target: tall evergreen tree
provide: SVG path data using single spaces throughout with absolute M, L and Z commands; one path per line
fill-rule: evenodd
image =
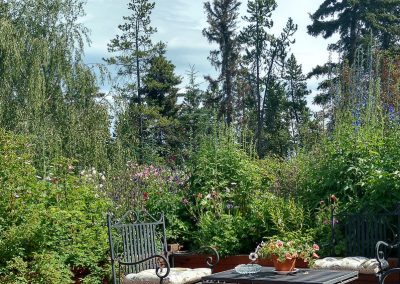
M 284 85 L 280 80 L 273 80 L 270 84 L 268 97 L 265 106 L 265 118 L 264 125 L 265 129 L 262 133 L 262 138 L 264 142 L 261 149 L 264 155 L 267 153 L 273 155 L 277 155 L 281 157 L 287 157 L 290 149 L 290 142 L 289 121 L 287 118 L 287 104 Z
M 209 129 L 210 124 L 210 113 L 212 117 L 212 111 L 204 106 L 205 96 L 205 91 L 202 90 L 198 81 L 197 72 L 194 66 L 190 66 L 190 69 L 186 72 L 188 83 L 185 88 L 185 91 L 182 95 L 184 99 L 181 106 L 179 115 L 181 131 L 184 135 L 182 151 L 186 157 L 190 157 L 198 148 L 202 139 L 206 134 Z
M 148 71 L 143 79 L 143 94 L 148 105 L 157 107 L 162 115 L 168 117 L 172 117 L 176 115 L 177 109 L 177 100 L 178 86 L 181 82 L 181 78 L 174 73 L 175 66 L 165 57 L 165 49 L 149 60 L 149 66 Z
M 154 9 L 155 3 L 148 0 L 130 0 L 128 7 L 132 14 L 123 18 L 125 22 L 118 26 L 122 34 L 115 37 L 108 45 L 109 52 L 118 54 L 104 60 L 109 64 L 117 66 L 118 76 L 123 77 L 128 81 L 118 90 L 127 98 L 127 111 L 132 114 L 119 121 L 125 121 L 129 123 L 134 123 L 129 127 L 123 127 L 127 132 L 131 128 L 137 127 L 139 131 L 138 135 L 139 141 L 139 160 L 142 160 L 143 156 L 141 152 L 143 145 L 143 127 L 142 108 L 143 98 L 141 84 L 148 65 L 148 61 L 153 51 L 153 45 L 151 39 L 152 34 L 156 33 L 156 29 L 151 26 L 151 21 L 150 16 L 153 9 Z M 133 108 L 138 108 L 138 110 L 133 110 Z
M 270 42 L 271 36 L 268 31 L 273 25 L 271 17 L 274 10 L 276 9 L 277 5 L 275 0 L 254 0 L 248 1 L 247 8 L 248 16 L 242 17 L 248 24 L 241 33 L 240 40 L 245 46 L 245 51 L 244 60 L 250 64 L 249 69 L 254 71 L 249 74 L 249 80 L 252 87 L 252 93 L 256 104 L 255 109 L 256 117 L 255 124 L 257 125 L 257 129 L 261 128 L 263 123 L 261 115 L 262 105 L 262 88 L 266 88 L 263 83 L 266 68 L 265 53 L 268 48 Z M 258 139 L 257 144 L 260 142 Z
M 286 82 L 286 98 L 288 109 L 287 114 L 290 125 L 291 143 L 294 149 L 302 145 L 304 138 L 304 129 L 309 119 L 309 112 L 307 105 L 306 96 L 310 94 L 309 90 L 307 88 L 306 77 L 302 71 L 302 66 L 298 64 L 294 55 L 292 54 L 288 60 L 286 65 L 284 78 Z
M 207 38 L 209 42 L 218 44 L 219 49 L 210 52 L 209 60 L 216 69 L 220 69 L 220 73 L 218 81 L 222 82 L 222 91 L 220 99 L 221 109 L 220 114 L 229 126 L 233 122 L 234 89 L 233 79 L 235 75 L 237 67 L 237 61 L 239 53 L 239 46 L 237 38 L 237 24 L 239 15 L 238 10 L 241 3 L 236 0 L 212 0 L 204 3 L 204 7 L 207 14 L 207 20 L 209 27 L 203 30 L 203 35 Z
M 282 98 L 281 93 L 281 77 L 290 45 L 294 43 L 293 35 L 297 30 L 297 25 L 293 23 L 293 19 L 289 18 L 279 37 L 271 36 L 269 38 L 269 46 L 266 50 L 263 57 L 265 61 L 265 67 L 263 80 L 264 90 L 261 101 L 261 109 L 259 122 L 257 126 L 255 138 L 256 138 L 257 150 L 259 155 L 263 157 L 264 153 L 265 143 L 269 142 L 262 138 L 272 135 L 263 135 L 265 123 L 270 123 L 267 118 L 273 118 L 275 114 L 267 114 L 268 111 L 276 112 L 271 107 L 278 98 Z M 274 129 L 268 126 L 266 130 L 268 133 L 268 129 Z M 282 105 L 282 101 L 277 104 Z M 275 123 L 271 122 L 272 126 Z
M 400 1 L 396 0 L 324 0 L 318 9 L 311 16 L 312 24 L 308 26 L 308 34 L 315 36 L 321 35 L 326 39 L 331 37 L 336 33 L 340 34 L 340 39 L 335 43 L 331 44 L 328 48 L 332 51 L 341 53 L 343 57 L 351 67 L 356 59 L 357 48 L 361 46 L 365 48 L 373 43 L 385 50 L 398 50 L 400 43 Z M 315 97 L 315 102 L 324 105 L 328 104 L 331 100 L 332 92 L 330 91 L 332 82 L 324 80 L 318 88 L 323 92 Z M 333 71 L 336 65 L 330 62 L 324 65 L 316 67 L 308 76 L 325 76 Z

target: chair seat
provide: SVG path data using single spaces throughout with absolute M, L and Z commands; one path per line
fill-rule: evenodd
M 211 269 L 207 268 L 199 268 L 195 269 L 185 268 L 171 268 L 169 275 L 163 280 L 163 284 L 189 284 L 194 283 L 200 281 L 202 277 L 206 276 L 211 275 Z M 129 274 L 124 277 L 123 284 L 160 284 L 160 278 L 156 274 L 154 269 L 147 269 L 149 270 L 144 270 L 138 273 Z
M 371 259 L 363 257 L 351 257 L 341 258 L 327 257 L 322 259 L 316 260 L 314 268 L 319 269 L 345 270 L 355 270 L 362 274 L 375 274 L 379 272 L 379 265 L 377 259 Z M 387 262 L 383 264 L 383 269 L 389 268 L 389 263 Z

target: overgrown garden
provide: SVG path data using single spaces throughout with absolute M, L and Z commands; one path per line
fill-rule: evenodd
M 320 243 L 322 255 L 330 250 L 329 206 L 334 203 L 338 211 L 369 212 L 386 212 L 394 209 L 400 199 L 400 94 L 399 17 L 400 1 L 376 1 L 374 5 L 360 1 L 339 5 L 343 1 L 325 1 L 312 16 L 309 34 L 329 37 L 337 30 L 342 38 L 330 48 L 342 54 L 340 62 L 329 62 L 316 68 L 309 76 L 325 74 L 315 101 L 323 110 L 314 114 L 307 106 L 307 78 L 290 49 L 298 26 L 290 19 L 280 35 L 271 34 L 271 16 L 279 2 L 272 0 L 249 0 L 244 30 L 237 28 L 239 0 L 215 0 L 204 3 L 208 24 L 203 33 L 209 41 L 217 43 L 218 49 L 210 53 L 211 64 L 219 71 L 218 79 L 207 75 L 208 89 L 199 88 L 199 76 L 193 66 L 188 72 L 188 86 L 179 93 L 182 79 L 166 56 L 167 44 L 152 42 L 151 10 L 157 8 L 148 0 L 131 0 L 119 34 L 109 42 L 109 57 L 101 64 L 88 66 L 84 61 L 84 45 L 89 39 L 87 30 L 78 20 L 84 13 L 84 4 L 81 0 L 0 1 L 0 206 L 0 283 L 72 283 L 81 276 L 83 283 L 102 283 L 110 275 L 105 218 L 107 212 L 121 214 L 128 209 L 145 209 L 151 212 L 164 212 L 166 216 L 168 241 L 182 243 L 187 250 L 206 244 L 216 246 L 222 255 L 250 253 L 264 237 L 291 235 Z M 100 81 L 118 75 L 120 84 L 113 86 L 112 99 L 99 91 Z M 326 15 L 338 15 L 332 23 L 324 19 Z M 107 67 L 116 69 L 116 74 L 107 72 Z

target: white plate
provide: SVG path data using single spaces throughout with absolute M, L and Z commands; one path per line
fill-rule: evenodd
M 275 273 L 280 275 L 293 274 L 298 272 L 300 270 L 297 268 L 295 268 L 291 271 L 276 271 L 274 268 L 273 272 L 275 272 Z

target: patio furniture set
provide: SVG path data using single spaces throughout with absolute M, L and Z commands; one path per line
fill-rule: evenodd
M 173 268 L 175 254 L 167 251 L 167 247 L 164 214 L 157 217 L 151 215 L 145 211 L 129 211 L 117 220 L 112 214 L 108 214 L 107 219 L 111 263 L 112 269 L 113 284 L 189 284 L 200 282 L 204 284 L 229 283 L 248 284 L 278 284 L 289 283 L 298 284 L 302 283 L 313 284 L 326 284 L 349 283 L 359 279 L 359 269 L 350 269 L 343 267 L 320 267 L 321 269 L 313 269 L 301 268 L 286 274 L 276 273 L 272 267 L 262 267 L 260 271 L 250 274 L 242 274 L 233 269 L 212 274 L 214 268 L 219 261 L 219 256 L 217 251 L 209 246 L 201 249 L 205 256 L 205 262 L 209 268 Z M 386 242 L 378 240 L 373 250 L 375 255 L 376 283 L 384 284 L 387 276 L 395 274 L 400 276 L 400 268 L 389 268 L 386 261 L 391 249 L 396 249 L 398 245 L 391 245 Z M 370 243 L 370 239 L 382 237 L 383 231 L 390 225 L 385 221 L 381 227 L 381 234 L 374 232 L 374 234 L 364 233 L 362 238 L 370 238 L 365 241 Z M 367 232 L 367 224 L 360 221 L 366 216 L 362 216 L 357 220 L 358 227 L 353 224 L 353 228 Z M 333 225 L 333 244 L 335 244 L 335 229 Z M 332 212 L 332 222 L 334 219 L 334 212 Z M 396 215 L 400 221 L 399 214 Z

